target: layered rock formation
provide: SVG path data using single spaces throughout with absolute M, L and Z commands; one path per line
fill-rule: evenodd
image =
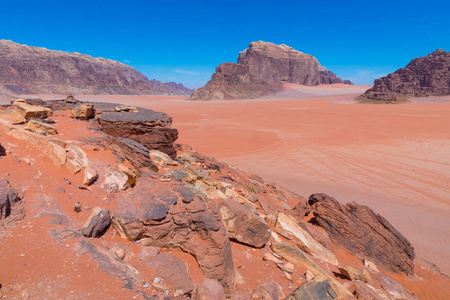
M 165 84 L 156 80 L 149 80 L 142 74 L 131 67 L 116 61 L 102 58 L 96 58 L 78 53 L 69 53 L 22 45 L 6 40 L 0 40 L 0 96 L 11 97 L 15 95 L 40 93 L 53 94 L 190 94 L 192 91 L 179 84 L 171 83 Z
M 383 103 L 392 103 L 407 102 L 406 97 L 417 97 L 450 95 L 450 53 L 439 49 L 424 57 L 415 58 L 405 67 L 374 81 L 374 85 L 356 100 L 362 102 Z
M 203 87 L 194 91 L 190 99 L 195 100 L 226 99 L 253 98 L 261 97 L 281 88 L 283 83 L 294 83 L 311 86 L 315 85 L 336 83 L 353 84 L 348 80 L 343 80 L 339 78 L 333 73 L 321 66 L 317 59 L 311 55 L 305 54 L 285 45 L 276 45 L 272 43 L 258 41 L 250 44 L 248 49 L 240 52 L 237 64 L 233 63 L 224 63 L 217 67 L 210 81 Z

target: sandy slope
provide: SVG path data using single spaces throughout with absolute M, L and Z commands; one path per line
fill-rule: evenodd
M 182 101 L 183 97 L 153 96 L 79 96 L 83 100 L 118 102 L 146 107 L 168 113 L 174 120 L 174 125 L 180 132 L 179 142 L 190 144 L 198 151 L 215 157 L 262 176 L 265 180 L 276 182 L 304 196 L 317 192 L 326 192 L 344 203 L 354 201 L 368 205 L 385 217 L 408 238 L 416 248 L 417 256 L 427 259 L 438 264 L 445 273 L 450 274 L 450 186 L 450 97 L 435 99 L 422 99 L 417 103 L 398 105 L 364 105 L 351 103 L 354 97 L 364 91 L 367 87 L 338 85 L 311 87 L 288 85 L 286 93 L 257 100 L 198 102 Z

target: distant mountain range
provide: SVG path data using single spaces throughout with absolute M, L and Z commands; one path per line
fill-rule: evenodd
M 163 83 L 155 79 L 150 80 L 132 67 L 116 61 L 102 58 L 95 58 L 84 54 L 50 50 L 43 48 L 26 46 L 7 40 L 0 40 L 0 97 L 14 97 L 21 94 L 103 94 L 107 95 L 112 94 L 132 95 L 145 94 L 191 94 L 192 90 L 173 82 Z

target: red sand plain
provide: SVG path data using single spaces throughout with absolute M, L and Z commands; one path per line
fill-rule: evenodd
M 285 93 L 254 100 L 213 101 L 203 102 L 186 101 L 186 96 L 77 96 L 82 100 L 113 102 L 139 106 L 165 112 L 173 118 L 173 126 L 179 130 L 180 136 L 178 142 L 192 145 L 196 151 L 212 156 L 286 187 L 297 193 L 307 197 L 312 193 L 325 192 L 343 203 L 353 201 L 370 206 L 376 212 L 384 216 L 401 232 L 406 236 L 416 249 L 416 255 L 436 263 L 444 273 L 450 274 L 450 143 L 450 97 L 412 99 L 413 103 L 398 105 L 371 105 L 355 104 L 352 99 L 368 88 L 360 86 L 348 86 L 338 85 L 310 87 L 287 85 Z M 55 96 L 43 96 L 48 99 L 55 99 Z

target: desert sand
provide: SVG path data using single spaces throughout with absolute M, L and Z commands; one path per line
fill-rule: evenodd
M 412 99 L 413 103 L 398 105 L 372 105 L 354 104 L 352 99 L 368 87 L 340 85 L 309 87 L 288 85 L 285 93 L 255 100 L 193 102 L 184 100 L 184 96 L 78 96 L 80 100 L 116 102 L 144 107 L 165 112 L 173 117 L 173 125 L 181 132 L 178 142 L 192 145 L 196 151 L 212 156 L 286 187 L 306 197 L 315 192 L 325 192 L 343 203 L 353 201 L 370 206 L 376 212 L 386 217 L 415 247 L 417 256 L 435 262 L 445 274 L 450 274 L 450 239 L 450 130 L 450 97 Z M 55 99 L 54 95 L 39 95 L 44 98 Z

